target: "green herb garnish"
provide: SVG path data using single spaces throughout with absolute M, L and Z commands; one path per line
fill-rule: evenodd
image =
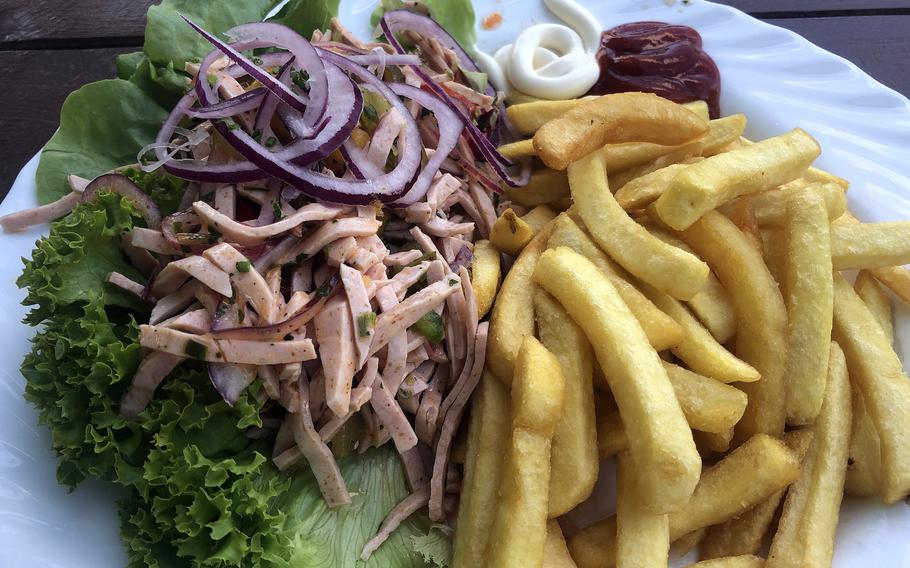
M 235 266 L 238 272 L 243 273 L 248 273 L 251 268 L 251 263 L 246 260 L 242 261 L 238 261 Z
M 375 326 L 377 317 L 375 312 L 370 311 L 362 314 L 357 318 L 357 328 L 358 336 L 362 338 L 367 337 L 371 334 Z
M 422 336 L 433 343 L 440 343 L 444 337 L 444 324 L 442 316 L 433 309 L 425 314 L 409 328 L 414 332 Z

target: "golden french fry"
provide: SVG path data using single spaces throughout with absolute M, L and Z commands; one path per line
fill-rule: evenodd
M 764 544 L 765 538 L 774 520 L 776 513 L 787 490 L 780 490 L 764 501 L 735 518 L 710 528 L 700 549 L 700 558 L 705 559 L 752 554 L 758 553 Z M 808 450 L 813 438 L 813 431 L 809 429 L 787 431 L 782 440 L 796 455 L 801 463 Z
M 700 461 L 690 430 L 659 358 L 629 310 L 607 278 L 586 258 L 565 247 L 543 252 L 534 273 L 534 280 L 558 300 L 587 336 L 591 343 L 620 409 L 629 439 L 636 440 L 629 450 L 641 474 L 640 485 L 643 502 L 648 509 L 656 513 L 672 511 L 687 501 L 698 478 Z
M 533 172 L 527 184 L 523 187 L 506 189 L 506 194 L 510 200 L 526 207 L 534 207 L 538 205 L 554 203 L 570 196 L 568 178 L 565 172 L 547 169 Z
M 736 333 L 736 318 L 729 300 L 722 286 L 713 273 L 709 272 L 705 284 L 701 290 L 685 303 L 719 343 L 723 344 L 730 340 Z M 648 230 L 657 237 L 670 244 L 694 254 L 691 248 L 674 234 L 656 226 L 647 226 Z
M 863 399 L 863 395 L 859 388 L 854 386 L 851 393 L 853 421 L 847 471 L 845 483 L 845 492 L 850 496 L 866 497 L 879 494 L 881 482 L 881 442 L 877 431 Z
M 639 473 L 627 451 L 618 456 L 617 461 L 616 564 L 617 568 L 653 568 L 667 565 L 669 546 L 668 517 L 666 513 L 660 514 L 651 513 L 642 505 L 637 486 L 637 480 Z
M 862 269 L 904 265 L 910 262 L 910 246 L 907 241 L 910 237 L 910 221 L 857 224 L 837 224 L 831 227 L 831 254 L 835 270 Z
M 881 456 L 879 436 L 864 403 L 862 393 L 855 385 L 851 392 L 853 415 L 853 421 L 845 488 L 847 494 L 855 496 L 870 496 L 879 493 Z M 869 271 L 860 271 L 853 287 L 883 330 L 889 343 L 893 343 L 893 330 L 892 309 L 890 299 L 877 281 Z
M 472 568 L 485 565 L 485 553 L 499 499 L 498 494 L 503 471 L 503 457 L 508 449 L 511 432 L 510 412 L 511 408 L 509 389 L 486 370 L 473 396 L 468 426 L 467 451 L 462 495 L 458 515 L 458 530 L 454 535 L 452 568 Z
M 879 435 L 881 447 L 881 495 L 886 504 L 896 502 L 910 491 L 910 438 L 906 434 L 906 424 L 910 423 L 910 382 L 903 370 L 901 362 L 891 346 L 885 333 L 860 298 L 840 275 L 834 277 L 834 337 L 845 353 L 851 379 L 861 392 L 868 412 Z
M 627 211 L 644 208 L 658 198 L 666 189 L 677 175 L 693 164 L 678 163 L 672 164 L 635 178 L 619 187 L 614 180 L 610 180 L 611 187 L 618 187 L 614 195 L 620 206 Z
M 531 156 L 536 156 L 537 152 L 534 147 L 532 139 L 527 139 L 505 144 L 497 148 L 500 154 L 509 159 Z
M 723 434 L 732 429 L 742 416 L 747 403 L 746 395 L 738 389 L 664 361 L 664 367 L 688 423 L 693 430 L 718 434 Z M 600 459 L 604 459 L 627 448 L 627 439 L 617 409 L 605 409 L 597 414 L 597 440 Z
M 486 239 L 475 242 L 471 264 L 471 281 L 475 296 L 479 318 L 483 318 L 492 306 L 498 289 L 501 275 L 499 251 Z
M 560 100 L 537 100 L 524 103 L 511 104 L 507 109 L 507 116 L 517 132 L 523 135 L 532 135 L 545 123 L 561 116 L 567 112 L 585 103 L 597 99 L 596 95 L 574 99 Z M 708 121 L 708 107 L 705 101 L 694 101 L 681 105 Z
M 490 242 L 497 250 L 516 257 L 528 243 L 533 239 L 535 232 L 531 226 L 515 214 L 516 213 L 510 208 L 504 211 L 497 219 L 490 230 Z
M 541 126 L 534 135 L 534 146 L 539 156 L 548 167 L 562 171 L 571 163 L 607 144 L 630 142 L 648 142 L 665 145 L 677 145 L 692 141 L 709 131 L 707 122 L 689 109 L 652 94 L 640 93 L 620 93 L 605 95 L 584 103 Z
M 646 296 L 660 309 L 674 319 L 685 331 L 685 339 L 678 345 L 671 349 L 675 355 L 684 361 L 689 368 L 701 374 L 725 383 L 736 382 L 756 382 L 762 377 L 755 368 L 735 356 L 722 346 L 715 339 L 688 310 L 681 302 L 643 283 L 641 287 Z
M 786 409 L 786 398 L 784 376 L 787 354 L 786 334 L 787 324 L 786 308 L 777 284 L 764 263 L 761 254 L 731 221 L 718 212 L 712 210 L 680 236 L 707 261 L 725 289 L 736 314 L 738 326 L 735 351 L 742 360 L 752 365 L 761 375 L 760 381 L 738 385 L 750 397 L 747 409 L 737 428 L 737 439 L 744 440 L 757 433 L 779 435 L 783 432 Z
M 741 195 L 767 190 L 797 178 L 803 173 L 820 153 L 820 148 L 815 140 L 801 129 L 795 129 L 789 133 L 762 141 L 752 145 L 713 156 L 680 173 L 655 203 L 657 215 L 668 225 L 677 230 L 684 230 L 693 224 L 707 212 Z
M 785 284 L 786 284 L 785 273 L 784 275 L 787 259 L 786 257 L 788 249 L 788 233 L 783 227 L 772 227 L 761 231 L 762 239 L 762 256 L 770 272 L 778 283 L 779 288 L 782 294 L 786 294 Z
M 575 562 L 571 557 L 566 544 L 562 531 L 558 522 L 554 520 L 550 520 L 547 524 L 547 535 L 545 544 L 543 568 L 577 568 Z M 475 566 L 482 566 L 478 564 Z
M 514 369 L 514 361 L 524 337 L 535 333 L 533 299 L 536 286 L 532 279 L 533 272 L 541 252 L 545 249 L 552 225 L 541 230 L 525 248 L 513 264 L 501 286 L 493 307 L 486 354 L 487 364 L 496 377 L 510 384 Z
M 548 492 L 549 486 L 551 441 L 554 430 L 561 418 L 565 383 L 558 359 L 531 335 L 523 340 L 515 364 L 515 375 L 512 382 L 512 433 L 506 456 L 496 515 L 491 529 L 487 566 L 542 566 L 547 535 Z
M 889 343 L 893 343 L 893 313 L 890 299 L 887 294 L 882 288 L 870 271 L 859 271 L 853 288 L 873 315 L 885 333 Z
M 517 132 L 523 135 L 532 135 L 544 124 L 563 115 L 567 112 L 597 97 L 582 97 L 584 98 L 561 100 L 542 100 L 520 104 L 513 104 L 507 108 L 507 116 L 513 127 Z
M 611 172 L 608 182 L 611 188 L 621 188 L 641 177 L 645 176 L 673 165 L 680 164 L 690 165 L 705 160 L 701 156 L 704 151 L 704 143 L 702 137 L 692 142 L 678 147 L 672 151 L 660 156 L 649 162 L 618 172 Z
M 713 457 L 719 457 L 718 454 L 724 454 L 729 450 L 734 434 L 734 427 L 719 433 L 707 432 L 693 431 L 693 435 L 700 453 L 704 458 L 709 459 Z
M 818 193 L 823 198 L 828 219 L 832 221 L 843 215 L 846 210 L 846 194 L 842 186 L 832 183 L 797 184 L 793 182 L 778 188 L 750 195 L 750 199 L 757 222 L 763 227 L 783 225 L 787 219 L 787 204 L 791 196 L 808 192 Z M 735 204 L 737 200 L 728 205 Z
M 742 114 L 736 114 L 716 119 L 710 121 L 709 126 L 710 130 L 706 135 L 703 142 L 704 146 L 702 155 L 706 157 L 712 156 L 727 149 L 731 143 L 737 141 L 745 129 L 747 122 L 747 117 Z
M 588 235 L 575 222 L 569 214 L 562 214 L 556 220 L 547 245 L 552 248 L 563 246 L 570 248 L 587 258 L 609 279 L 640 324 L 652 346 L 658 351 L 664 350 L 680 343 L 684 337 L 684 331 L 672 318 L 662 312 L 622 275 L 624 271 L 613 263 Z
M 906 303 L 910 303 L 910 270 L 902 266 L 887 266 L 889 267 L 875 268 L 868 270 L 875 278 L 895 294 L 900 299 Z M 858 224 L 861 222 L 848 210 L 837 220 L 837 224 Z
M 851 412 L 850 385 L 843 353 L 836 343 L 830 349 L 827 386 L 822 409 L 812 428 L 814 435 L 809 451 L 803 462 L 803 473 L 788 491 L 778 528 L 772 542 L 766 565 L 770 568 L 822 568 L 831 566 L 834 540 L 843 493 L 851 431 Z
M 704 470 L 690 501 L 681 508 L 669 514 L 669 533 L 671 542 L 693 531 L 726 521 L 739 515 L 797 479 L 800 471 L 798 457 L 781 442 L 770 436 L 759 434 L 748 440 L 713 466 Z M 607 568 L 614 565 L 616 549 L 616 516 L 588 526 L 568 541 L 569 549 L 579 568 Z
M 785 301 L 788 312 L 788 357 L 786 374 L 787 406 L 787 420 L 789 424 L 802 425 L 812 423 L 820 411 L 825 392 L 833 312 L 833 294 L 831 252 L 828 215 L 822 197 L 816 192 L 806 190 L 789 196 L 787 231 L 788 252 L 785 264 Z
M 761 568 L 765 565 L 765 561 L 759 557 L 751 555 L 743 555 L 739 556 L 731 556 L 702 561 L 688 565 L 686 568 Z
M 708 266 L 694 255 L 667 244 L 653 236 L 643 227 L 631 219 L 616 202 L 607 184 L 606 170 L 602 154 L 596 151 L 569 167 L 570 187 L 577 211 L 596 242 L 612 258 L 637 278 L 678 299 L 690 299 L 702 288 L 709 272 Z
M 538 232 L 556 217 L 557 214 L 549 207 L 545 205 L 540 205 L 535 207 L 523 216 L 520 218 L 534 231 L 534 235 Z
M 549 517 L 554 518 L 566 513 L 583 501 L 591 494 L 599 472 L 599 462 L 597 452 L 592 377 L 593 356 L 590 345 L 582 330 L 574 323 L 562 307 L 547 292 L 537 289 L 534 300 L 538 332 L 541 343 L 556 356 L 560 363 L 565 381 L 564 411 L 553 435 L 549 498 Z
M 815 167 L 809 167 L 802 177 L 807 181 L 811 183 L 833 183 L 839 185 L 846 191 L 849 186 L 849 182 L 845 179 Z
M 688 533 L 676 540 L 671 546 L 669 555 L 671 559 L 680 558 L 685 556 L 699 545 L 707 533 L 707 529 L 702 529 Z

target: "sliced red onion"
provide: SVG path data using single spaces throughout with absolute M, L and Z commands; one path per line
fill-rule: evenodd
M 260 87 L 246 92 L 236 97 L 211 105 L 198 108 L 189 108 L 186 114 L 194 118 L 205 119 L 210 119 L 227 118 L 240 113 L 254 110 L 262 105 L 263 98 L 268 93 L 265 88 Z
M 422 65 L 418 56 L 413 54 L 399 54 L 391 55 L 383 52 L 383 54 L 373 53 L 358 55 L 347 55 L 348 59 L 361 65 Z
M 280 103 L 280 99 L 271 94 L 267 94 L 263 100 L 262 104 L 259 108 L 254 123 L 254 129 L 262 131 L 265 138 L 267 129 L 277 108 Z M 281 68 L 276 76 L 279 81 L 286 84 L 290 81 L 290 77 L 291 65 L 295 59 L 292 56 Z
M 462 266 L 469 267 L 473 259 L 473 253 L 467 245 L 463 245 L 459 251 L 455 256 L 450 266 L 452 270 L 457 273 Z
M 458 121 L 458 117 L 444 101 L 433 95 L 415 87 L 401 83 L 390 84 L 391 89 L 397 94 L 415 101 L 435 115 L 438 125 L 439 137 L 436 149 L 419 175 L 408 191 L 402 198 L 394 203 L 398 206 L 406 206 L 416 202 L 425 196 L 432 182 L 442 163 L 455 147 L 462 132 L 462 124 Z
M 265 42 L 287 48 L 295 56 L 296 64 L 306 70 L 309 76 L 308 81 L 310 92 L 305 98 L 248 59 L 233 46 L 220 40 L 184 16 L 181 16 L 185 22 L 256 80 L 285 103 L 302 113 L 309 130 L 297 133 L 305 138 L 317 134 L 316 126 L 321 122 L 326 109 L 327 93 L 327 85 L 324 66 L 315 49 L 306 39 L 284 26 L 272 23 L 255 23 L 238 26 L 228 32 L 229 36 L 240 42 Z M 204 73 L 206 69 L 200 68 L 200 74 Z
M 93 179 L 86 187 L 82 194 L 82 202 L 94 201 L 99 191 L 109 191 L 120 195 L 130 201 L 137 208 L 144 218 L 149 228 L 157 228 L 162 222 L 161 212 L 153 200 L 127 177 L 120 174 L 103 174 Z
M 419 65 L 410 66 L 424 83 L 455 112 L 467 129 L 472 144 L 492 166 L 500 178 L 514 188 L 528 183 L 524 176 L 516 180 L 506 169 L 514 164 L 499 152 L 490 140 L 474 123 L 470 116 L 464 113 L 447 92 Z M 394 10 L 385 13 L 379 24 L 391 46 L 401 54 L 407 53 L 394 35 L 394 31 L 413 31 L 437 39 L 443 45 L 453 50 L 470 70 L 477 70 L 477 66 L 451 36 L 430 18 L 404 10 Z
M 192 211 L 181 211 L 168 216 L 161 221 L 160 226 L 163 237 L 177 250 L 181 250 L 184 245 L 179 242 L 175 228 L 176 223 L 185 224 L 189 226 L 199 226 L 201 222 L 200 218 Z M 196 245 L 199 251 L 207 247 Z

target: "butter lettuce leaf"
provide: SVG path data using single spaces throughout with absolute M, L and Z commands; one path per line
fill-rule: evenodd
M 88 84 L 68 96 L 61 109 L 60 127 L 47 144 L 42 152 L 36 176 L 38 198 L 41 203 L 48 203 L 70 192 L 65 177 L 71 173 L 90 178 L 118 167 L 135 162 L 138 151 L 153 140 L 168 112 L 137 85 L 122 79 L 111 79 Z
M 293 29 L 306 38 L 310 38 L 314 30 L 327 28 L 331 19 L 336 16 L 338 12 L 339 0 L 290 0 L 270 21 L 283 24 Z
M 472 0 L 415 0 L 416 2 L 424 5 L 432 18 L 442 26 L 469 54 L 473 54 L 476 41 L 475 16 Z M 390 10 L 405 8 L 414 1 L 406 3 L 401 0 L 381 0 L 380 5 L 376 8 L 371 16 L 371 22 L 373 26 L 377 25 L 383 13 Z

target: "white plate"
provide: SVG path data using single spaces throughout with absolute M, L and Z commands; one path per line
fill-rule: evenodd
M 910 219 L 910 198 L 904 188 L 910 187 L 910 101 L 870 78 L 850 62 L 824 51 L 791 32 L 758 21 L 734 9 L 697 0 L 685 5 L 678 1 L 669 6 L 662 0 L 590 0 L 584 2 L 606 28 L 629 21 L 659 20 L 690 25 L 703 34 L 705 46 L 720 68 L 723 82 L 722 107 L 724 113 L 745 112 L 751 119 L 747 135 L 757 139 L 801 126 L 819 139 L 824 150 L 818 165 L 852 181 L 849 205 L 867 220 Z M 88 481 L 71 495 L 55 481 L 56 462 L 47 432 L 36 425 L 36 412 L 21 399 L 24 382 L 17 368 L 28 348 L 29 329 L 19 324 L 26 311 L 19 303 L 25 295 L 14 285 L 21 268 L 20 257 L 29 255 L 34 241 L 43 231 L 36 229 L 20 235 L 3 235 L 0 269 L 0 329 L 4 330 L 0 349 L 0 549 L 4 552 L 0 565 L 15 567 L 103 568 L 124 566 L 127 558 L 118 537 L 114 487 Z M 910 509 L 902 502 L 887 508 L 871 501 L 848 500 L 843 508 L 834 561 L 834 567 L 910 566 Z M 496 10 L 504 16 L 502 25 L 493 31 L 478 30 L 479 47 L 489 51 L 507 42 L 527 25 L 552 19 L 538 0 L 475 0 L 478 20 Z M 38 162 L 36 157 L 25 166 L 0 208 L 0 214 L 35 205 L 34 172 Z M 359 34 L 368 34 L 368 18 L 377 0 L 342 0 L 341 18 Z M 898 353 L 910 353 L 910 318 L 903 312 L 897 319 Z

